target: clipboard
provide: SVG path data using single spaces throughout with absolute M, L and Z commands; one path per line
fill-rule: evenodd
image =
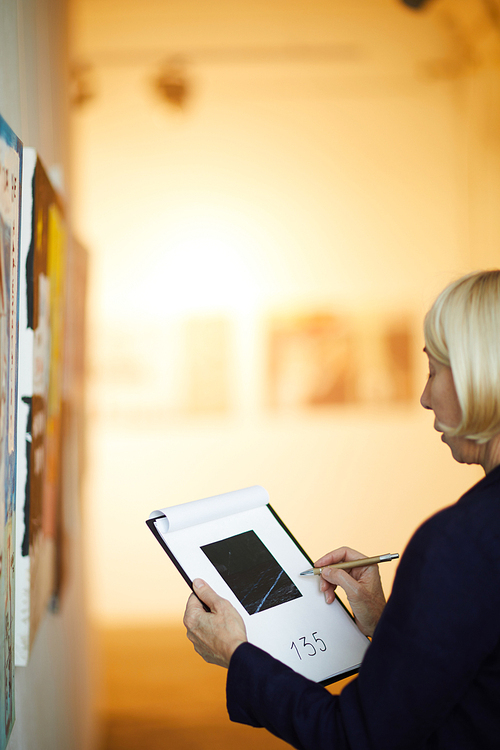
M 322 685 L 328 685 L 357 672 L 370 641 L 357 628 L 353 618 L 338 598 L 328 606 L 319 588 L 317 576 L 301 577 L 300 572 L 313 566 L 313 562 L 269 503 L 269 496 L 264 488 L 259 485 L 153 511 L 146 523 L 191 590 L 193 578 L 202 578 L 221 596 L 230 601 L 243 618 L 247 631 L 248 640 L 303 675 Z

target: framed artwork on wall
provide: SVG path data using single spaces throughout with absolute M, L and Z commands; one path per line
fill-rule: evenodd
M 65 269 L 67 240 L 62 205 L 35 150 L 26 147 L 24 151 L 21 249 L 19 351 L 20 371 L 18 409 L 18 463 L 17 486 L 19 506 L 16 552 L 17 564 L 16 623 L 16 666 L 26 665 L 36 632 L 57 588 L 58 536 L 58 523 L 61 501 L 61 458 Z

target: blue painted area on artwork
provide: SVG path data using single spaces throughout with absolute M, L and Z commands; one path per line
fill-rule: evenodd
M 2 117 L 0 114 L 0 137 L 9 147 L 14 149 L 21 155 L 22 148 L 22 144 L 20 140 Z

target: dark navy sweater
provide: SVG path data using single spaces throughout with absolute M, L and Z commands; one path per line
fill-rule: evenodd
M 356 679 L 347 685 L 339 696 L 334 696 L 249 643 L 241 644 L 231 658 L 227 682 L 227 705 L 231 720 L 267 729 L 295 747 L 306 750 L 412 750 L 434 748 L 441 750 L 500 750 L 500 467 L 495 468 L 453 505 L 434 515 L 417 530 L 401 559 L 391 594 Z

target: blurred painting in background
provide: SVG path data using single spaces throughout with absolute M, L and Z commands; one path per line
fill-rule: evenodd
M 414 397 L 413 376 L 414 367 L 412 353 L 414 345 L 411 322 L 403 317 L 387 316 L 376 313 L 335 315 L 327 313 L 293 315 L 270 319 L 268 325 L 268 402 L 272 409 L 317 407 L 359 403 L 367 404 L 374 403 L 409 402 Z
M 354 335 L 348 319 L 331 315 L 311 314 L 274 320 L 270 323 L 269 340 L 269 402 L 272 407 L 281 408 L 300 406 L 312 406 L 351 403 L 356 400 L 356 363 L 354 357 Z

